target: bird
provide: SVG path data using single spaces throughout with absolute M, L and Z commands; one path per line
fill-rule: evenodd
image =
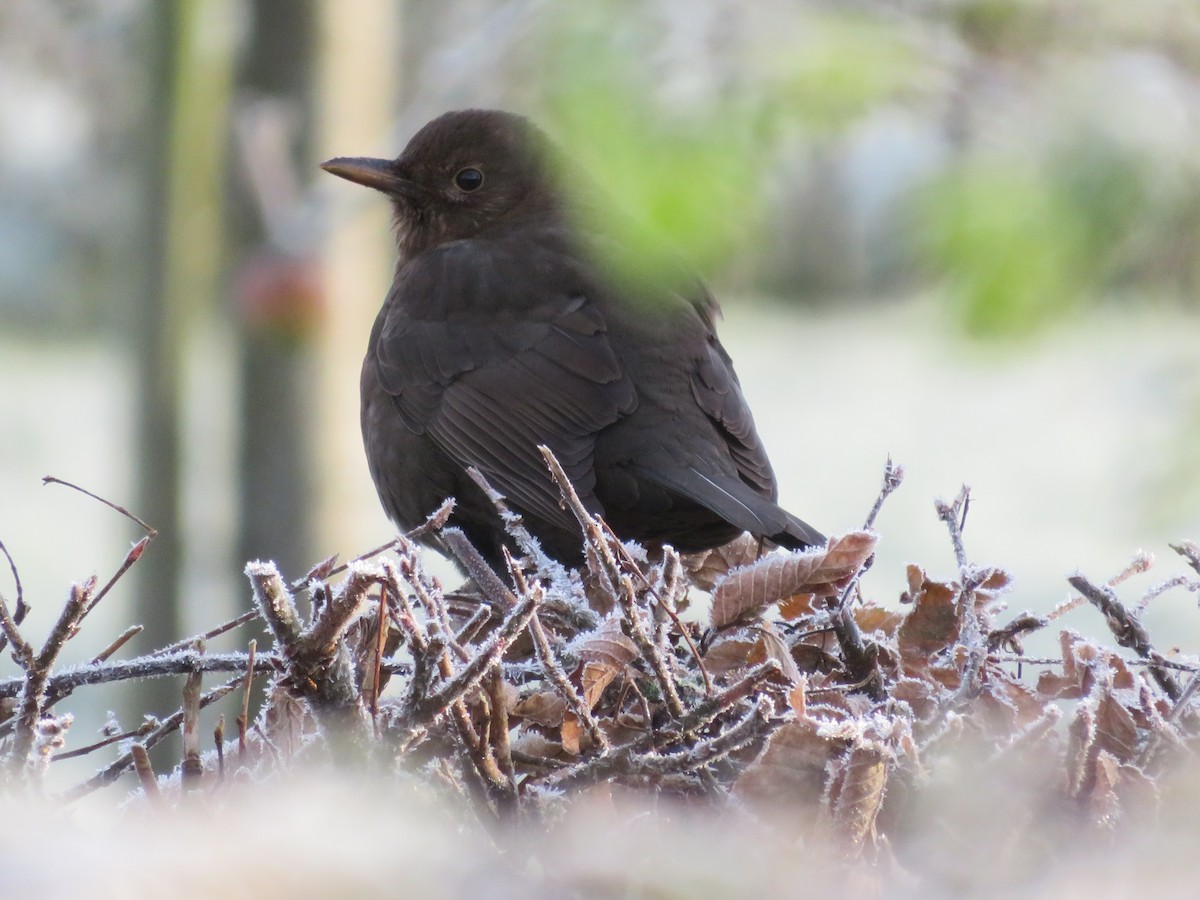
M 456 501 L 448 524 L 459 527 L 489 564 L 499 568 L 514 544 L 490 496 L 467 472 L 473 467 L 501 494 L 547 555 L 573 567 L 583 561 L 583 533 L 547 469 L 539 445 L 552 449 L 588 513 L 601 516 L 619 538 L 687 554 L 718 547 L 746 531 L 771 544 L 798 550 L 824 544 L 823 534 L 779 506 L 776 478 L 729 356 L 715 333 L 720 308 L 701 278 L 667 251 L 651 276 L 625 277 L 608 262 L 623 251 L 621 236 L 587 213 L 603 190 L 538 127 L 522 115 L 498 110 L 470 109 L 446 112 L 418 130 L 397 158 L 337 157 L 320 164 L 324 171 L 386 194 L 394 211 L 398 257 L 394 278 L 370 334 L 360 378 L 362 438 L 371 476 L 386 514 L 403 531 L 417 527 L 449 497 Z

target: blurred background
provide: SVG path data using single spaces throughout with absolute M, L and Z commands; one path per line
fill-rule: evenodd
M 723 332 L 779 474 L 783 505 L 830 534 L 858 526 L 872 503 L 889 453 L 909 474 L 877 522 L 884 538 L 866 593 L 892 604 L 911 561 L 949 578 L 954 558 L 931 501 L 973 487 L 965 544 L 973 561 L 1007 567 L 1017 582 L 1010 604 L 1044 611 L 1066 597 L 1069 571 L 1108 579 L 1141 547 L 1162 560 L 1130 595 L 1181 570 L 1165 543 L 1200 532 L 1200 8 L 1191 0 L 1077 3 L 1072 0 L 922 0 L 838 3 L 809 0 L 597 0 L 581 5 L 534 0 L 8 0 L 0 9 L 0 537 L 16 561 L 38 640 L 73 580 L 114 571 L 139 530 L 97 502 L 39 479 L 52 473 L 131 508 L 160 531 L 142 560 L 78 640 L 102 647 L 132 620 L 149 626 L 129 652 L 148 651 L 248 608 L 243 562 L 270 557 L 292 578 L 335 551 L 348 558 L 391 537 L 366 471 L 357 425 L 359 359 L 395 262 L 386 201 L 319 172 L 317 162 L 336 155 L 395 156 L 418 126 L 447 109 L 491 105 L 529 114 L 578 157 L 637 225 L 663 233 L 703 271 L 726 309 Z M 1161 646 L 1197 647 L 1196 611 L 1178 596 L 1152 607 L 1147 622 Z M 1099 616 L 1081 609 L 1063 624 L 1095 631 Z M 12 601 L 16 585 L 0 570 L 0 591 Z

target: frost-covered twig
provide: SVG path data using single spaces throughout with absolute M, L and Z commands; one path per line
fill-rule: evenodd
M 98 789 L 114 782 L 132 765 L 133 757 L 132 752 L 126 752 L 108 766 L 98 772 L 86 781 L 65 792 L 60 798 L 64 802 L 68 803 L 76 801 Z M 156 744 L 179 728 L 183 721 L 183 711 L 180 709 L 162 721 L 137 745 L 148 751 L 153 748 Z M 221 699 L 237 688 L 241 680 L 240 676 L 206 693 L 200 698 L 199 705 L 202 709 Z
M 17 776 L 27 764 L 35 742 L 38 720 L 47 708 L 47 684 L 51 668 L 65 645 L 90 607 L 96 582 L 94 577 L 83 584 L 74 584 L 57 621 L 39 652 L 34 654 L 29 644 L 21 639 L 5 609 L 3 616 L 4 627 L 20 664 L 26 672 L 15 722 L 13 740 L 8 759 L 9 776 Z
M 1094 585 L 1083 575 L 1078 573 L 1068 578 L 1069 584 L 1100 610 L 1119 645 L 1133 650 L 1141 657 L 1149 662 L 1149 672 L 1170 699 L 1176 700 L 1180 697 L 1181 689 L 1178 683 L 1163 666 L 1157 664 L 1162 657 L 1152 645 L 1147 629 L 1122 605 L 1111 587 Z
M 246 568 L 258 606 L 274 635 L 287 667 L 287 682 L 293 691 L 312 702 L 314 710 L 337 734 L 344 734 L 354 740 L 363 739 L 367 721 L 366 712 L 355 683 L 353 669 L 342 638 L 365 603 L 368 590 L 375 580 L 371 574 L 352 567 L 348 578 L 316 612 L 310 628 L 304 629 L 293 599 L 278 571 L 272 563 L 252 562 Z

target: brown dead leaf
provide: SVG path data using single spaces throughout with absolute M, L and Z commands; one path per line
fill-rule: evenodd
M 557 727 L 561 725 L 566 707 L 566 701 L 558 692 L 546 691 L 540 691 L 522 699 L 513 704 L 509 711 L 510 716 L 528 720 L 544 727 Z
M 750 658 L 756 647 L 758 642 L 749 636 L 747 632 L 740 630 L 736 634 L 722 635 L 715 639 L 704 654 L 705 666 L 712 676 L 721 676 L 747 668 L 750 664 Z
M 610 616 L 592 633 L 576 644 L 576 651 L 582 660 L 600 663 L 619 670 L 638 658 L 639 653 L 636 644 L 622 632 L 620 617 Z
M 816 613 L 813 604 L 816 595 L 810 593 L 796 594 L 781 601 L 779 605 L 780 615 L 785 621 L 793 621 Z
M 805 642 L 793 644 L 791 655 L 797 669 L 802 673 L 830 673 L 841 669 L 841 662 L 839 658 L 828 652 L 818 645 Z
M 1096 825 L 1110 825 L 1115 821 L 1120 807 L 1117 788 L 1121 776 L 1119 763 L 1114 757 L 1105 751 L 1101 751 L 1091 767 L 1093 776 L 1083 788 L 1084 794 L 1080 799 L 1084 800 L 1091 819 Z
M 876 817 L 882 804 L 887 782 L 888 768 L 885 755 L 874 746 L 860 745 L 853 748 L 835 776 L 830 789 L 829 809 L 836 828 L 847 838 L 854 849 L 861 849 L 867 841 L 874 841 Z
M 841 745 L 817 734 L 817 723 L 808 718 L 782 725 L 772 735 L 766 750 L 761 757 L 740 776 L 735 784 L 735 790 L 747 799 L 771 804 L 814 804 L 819 802 L 825 787 L 827 764 Z
M 783 674 L 792 684 L 800 681 L 801 674 L 792 656 L 786 641 L 773 624 L 765 620 L 756 624 L 756 630 L 759 636 L 758 647 L 751 654 L 751 663 L 756 664 L 767 659 L 773 659 L 779 664 Z M 762 659 L 757 657 L 761 654 Z
M 1114 696 L 1111 690 L 1101 688 L 1101 694 L 1096 704 L 1095 721 L 1095 742 L 1101 749 L 1110 753 L 1117 760 L 1124 763 L 1132 761 L 1137 755 L 1137 729 L 1133 716 Z
M 1060 643 L 1063 665 L 1063 673 L 1041 672 L 1038 679 L 1038 692 L 1050 699 L 1078 699 L 1090 693 L 1094 680 L 1094 664 L 1104 655 L 1098 647 L 1070 629 L 1064 629 L 1060 634 Z
M 907 572 L 909 588 L 904 597 L 914 605 L 900 625 L 896 635 L 901 658 L 909 665 L 923 666 L 932 655 L 954 644 L 958 640 L 961 621 L 961 611 L 956 602 L 959 590 L 956 584 L 932 581 L 918 565 L 908 565 Z
M 928 718 L 937 711 L 939 703 L 939 695 L 944 693 L 938 686 L 924 678 L 902 677 L 893 686 L 890 692 L 891 699 L 905 702 L 911 707 L 916 718 L 920 720 Z
M 581 668 L 580 679 L 584 699 L 589 709 L 594 709 L 599 702 L 605 690 L 618 674 L 618 670 L 609 665 L 595 662 L 585 662 Z
M 699 553 L 683 556 L 682 561 L 693 585 L 705 591 L 711 591 L 717 582 L 733 569 L 748 565 L 758 559 L 761 554 L 761 542 L 750 534 L 743 534 L 728 544 Z
M 807 710 L 806 691 L 807 693 L 807 677 L 801 676 L 796 683 L 788 695 L 789 704 L 792 709 L 798 718 L 802 719 L 806 716 Z
M 879 632 L 887 636 L 893 636 L 905 618 L 904 613 L 882 607 L 870 601 L 854 606 L 853 615 L 855 620 L 859 627 L 864 633 Z
M 560 743 L 552 740 L 540 732 L 533 730 L 522 729 L 512 743 L 512 749 L 533 757 L 539 757 L 553 760 L 560 759 L 564 756 L 563 749 Z
M 616 677 L 623 675 L 628 665 L 640 656 L 636 646 L 622 631 L 619 618 L 610 616 L 594 631 L 576 645 L 576 650 L 583 663 L 580 675 L 580 681 L 585 700 L 591 709 L 595 707 L 607 687 Z
M 581 749 L 581 740 L 582 730 L 578 718 L 568 710 L 564 714 L 560 732 L 563 750 L 570 756 L 579 756 Z
M 810 593 L 819 596 L 833 596 L 848 581 L 873 551 L 876 541 L 874 532 L 856 531 L 831 539 L 825 547 L 812 548 L 803 552 L 777 553 L 732 571 L 716 585 L 713 595 L 711 618 L 712 626 L 719 629 L 759 615 L 769 606 L 798 594 Z

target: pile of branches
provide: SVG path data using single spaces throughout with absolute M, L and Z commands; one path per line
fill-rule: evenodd
M 1036 769 L 1038 804 L 1087 825 L 1109 825 L 1154 799 L 1157 780 L 1200 736 L 1195 699 L 1200 664 L 1159 652 L 1139 619 L 1148 602 L 1169 591 L 1200 593 L 1200 547 L 1188 540 L 1172 547 L 1191 570 L 1162 581 L 1131 606 L 1117 596 L 1121 582 L 1152 564 L 1146 555 L 1103 584 L 1074 574 L 1072 597 L 1048 615 L 1022 613 L 1000 622 L 1009 575 L 969 561 L 962 538 L 970 494 L 937 505 L 959 564 L 953 578 L 939 581 L 912 564 L 899 603 L 881 604 L 863 596 L 859 580 L 873 562 L 875 517 L 904 474 L 890 462 L 865 526 L 804 552 L 768 551 L 748 536 L 713 551 L 682 558 L 668 547 L 655 556 L 621 541 L 583 506 L 549 452 L 546 460 L 580 526 L 587 563 L 572 571 L 546 556 L 499 495 L 491 494 L 519 551 L 506 557 L 506 571 L 494 571 L 449 520 L 449 502 L 418 529 L 339 567 L 332 558 L 290 584 L 269 561 L 246 566 L 256 608 L 196 638 L 129 661 L 114 658 L 133 628 L 87 664 L 59 667 L 58 657 L 90 612 L 145 550 L 150 530 L 106 585 L 76 584 L 45 644 L 36 649 L 20 628 L 26 608 L 18 579 L 15 609 L 0 597 L 0 630 L 22 674 L 0 681 L 0 758 L 8 785 L 39 785 L 54 759 L 117 752 L 94 776 L 54 797 L 73 801 L 135 770 L 148 804 L 173 805 L 185 796 L 315 762 L 412 773 L 448 790 L 485 821 L 538 813 L 601 784 L 700 805 L 784 808 L 813 835 L 830 838 L 852 856 L 878 858 L 943 762 L 968 745 L 972 777 L 986 778 L 1007 760 Z M 57 708 L 91 683 L 184 674 L 183 704 L 175 714 L 126 732 L 114 725 L 100 743 L 67 750 L 70 716 Z M 1021 641 L 1084 602 L 1101 611 L 1115 647 L 1062 630 L 1060 658 L 1029 659 Z M 266 623 L 274 649 L 209 655 L 205 641 L 254 620 Z M 234 736 L 219 722 L 211 750 L 202 746 L 199 710 L 238 690 L 243 701 Z M 424 570 L 418 540 L 437 541 L 470 578 L 452 592 Z M 183 759 L 173 773 L 154 773 L 148 750 L 176 729 L 183 732 Z M 266 685 L 266 701 L 253 721 L 248 712 L 255 680 Z M 202 681 L 216 672 L 230 680 L 205 692 Z

